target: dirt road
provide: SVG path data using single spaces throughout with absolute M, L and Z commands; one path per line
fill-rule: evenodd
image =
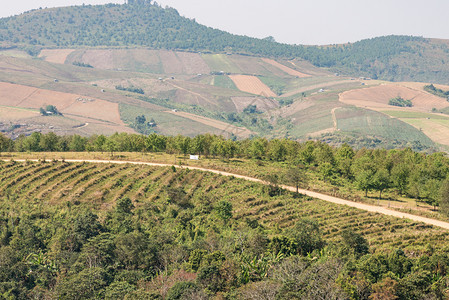
M 346 200 L 316 192 L 303 189 L 299 189 L 299 193 L 333 203 L 353 207 L 367 211 L 401 218 L 405 218 L 416 221 L 440 227 L 445 229 L 449 229 L 449 223 L 447 222 L 437 220 L 401 212 L 388 209 L 383 207 L 370 205 Z M 159 166 L 164 167 L 171 166 L 174 164 L 169 164 L 145 162 L 122 161 L 106 160 L 86 160 L 66 159 L 65 162 L 78 162 L 101 163 L 128 164 L 140 165 Z M 176 167 L 210 172 L 226 176 L 230 176 L 264 184 L 268 184 L 260 179 L 216 170 L 190 166 L 174 166 Z M 292 192 L 296 191 L 296 187 L 286 186 L 281 187 Z M 14 160 L 17 161 L 26 161 L 24 160 Z M 39 160 L 30 160 L 34 162 Z

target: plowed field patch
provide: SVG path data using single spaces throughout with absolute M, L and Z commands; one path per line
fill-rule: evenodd
M 70 55 L 74 50 L 72 49 L 43 49 L 39 55 L 40 58 L 44 58 L 44 60 L 48 62 L 55 63 L 64 64 L 69 54 Z
M 434 108 L 441 109 L 449 106 L 449 103 L 444 99 L 433 95 L 426 92 L 395 84 L 387 84 L 378 86 L 361 89 L 353 90 L 345 92 L 340 95 L 340 101 L 344 103 L 351 104 L 356 106 L 377 109 L 393 108 L 395 106 L 388 105 L 389 100 L 399 96 L 407 100 L 412 100 L 413 106 L 407 110 L 425 111 L 429 112 Z
M 239 90 L 250 93 L 263 96 L 270 97 L 276 97 L 276 94 L 266 85 L 258 78 L 256 76 L 242 75 L 228 75 L 235 84 Z
M 113 103 L 108 101 L 72 94 L 47 90 L 26 86 L 0 82 L 0 104 L 6 106 L 24 108 L 29 108 L 38 109 L 47 105 L 54 105 L 61 112 L 65 115 L 83 122 L 94 123 L 102 123 L 121 127 L 120 130 L 126 131 L 130 131 L 120 118 L 118 103 Z
M 262 58 L 263 61 L 276 67 L 280 69 L 286 73 L 290 75 L 299 77 L 300 78 L 309 77 L 312 75 L 305 74 L 283 65 L 274 60 L 266 58 Z

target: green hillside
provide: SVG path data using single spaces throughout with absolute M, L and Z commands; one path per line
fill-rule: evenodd
M 234 35 L 198 24 L 195 20 L 182 17 L 174 8 L 162 8 L 158 5 L 148 2 L 144 4 L 127 4 L 121 5 L 111 4 L 100 6 L 87 5 L 70 7 L 33 10 L 22 15 L 0 19 L 0 41 L 5 48 L 21 45 L 32 54 L 37 54 L 42 47 L 129 47 L 135 46 L 159 49 L 172 49 L 220 53 L 227 52 L 266 56 L 268 57 L 301 58 L 309 61 L 316 66 L 328 68 L 355 76 L 363 76 L 396 81 L 406 80 L 417 81 L 429 81 L 441 83 L 448 83 L 449 66 L 448 61 L 449 51 L 448 42 L 408 36 L 389 36 L 365 40 L 351 44 L 327 46 L 323 47 L 317 46 L 285 45 L 268 40 Z
M 401 299 L 429 297 L 446 293 L 447 270 L 449 258 L 441 249 L 448 245 L 448 234 L 445 230 L 410 221 L 370 213 L 302 196 L 294 197 L 291 193 L 276 191 L 258 184 L 205 172 L 144 166 L 40 161 L 42 162 L 0 162 L 0 235 L 0 296 L 11 299 L 56 298 L 69 299 L 182 299 L 224 297 L 231 299 L 248 299 L 249 295 L 265 295 L 268 284 L 271 293 L 280 299 L 316 299 L 317 295 L 332 293 L 344 299 L 354 296 L 381 295 L 387 292 Z M 358 284 L 363 284 L 364 290 L 358 290 Z

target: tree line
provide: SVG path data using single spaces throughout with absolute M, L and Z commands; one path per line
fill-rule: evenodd
M 415 152 L 408 148 L 388 150 L 380 149 L 373 150 L 365 149 L 355 150 L 346 144 L 336 147 L 332 147 L 325 143 L 317 141 L 298 142 L 293 140 L 256 138 L 241 140 L 226 139 L 221 136 L 205 134 L 194 137 L 182 136 L 165 136 L 154 133 L 147 136 L 137 134 L 117 133 L 111 136 L 97 135 L 86 137 L 77 135 L 59 136 L 51 132 L 46 134 L 36 132 L 27 137 L 22 135 L 14 141 L 0 134 L 0 151 L 34 152 L 59 151 L 63 152 L 72 151 L 78 152 L 87 151 L 108 152 L 112 156 L 116 152 L 162 152 L 183 155 L 194 154 L 206 157 L 224 159 L 241 158 L 277 162 L 284 168 L 292 167 L 314 174 L 319 179 L 337 187 L 348 186 L 364 192 L 365 196 L 374 191 L 380 199 L 386 190 L 397 197 L 406 196 L 437 206 L 445 199 L 442 194 L 449 185 L 448 177 L 449 171 L 449 158 L 443 153 L 428 154 Z M 446 206 L 442 202 L 441 209 L 446 210 Z M 291 180 L 287 176 L 282 180 Z

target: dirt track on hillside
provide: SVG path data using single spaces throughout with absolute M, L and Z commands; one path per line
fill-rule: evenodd
M 401 218 L 405 218 L 435 226 L 437 226 L 445 229 L 449 229 L 449 223 L 447 222 L 437 220 L 401 212 L 388 209 L 383 207 L 370 205 L 351 201 L 303 189 L 299 189 L 299 193 L 315 198 L 341 205 L 345 205 L 367 211 L 391 216 Z M 140 165 L 159 166 L 163 167 L 172 166 L 174 164 L 169 164 L 145 162 L 123 161 L 105 160 L 84 160 L 66 159 L 65 162 L 78 162 L 101 163 L 128 164 Z M 240 175 L 222 171 L 192 166 L 175 166 L 179 168 L 185 168 L 209 172 L 226 176 L 231 176 L 255 182 L 266 184 L 268 183 L 259 179 L 247 176 Z M 295 187 L 287 186 L 282 185 L 282 188 L 291 191 L 296 191 Z M 26 161 L 24 160 L 15 160 L 18 161 Z M 37 159 L 32 161 L 38 161 Z

